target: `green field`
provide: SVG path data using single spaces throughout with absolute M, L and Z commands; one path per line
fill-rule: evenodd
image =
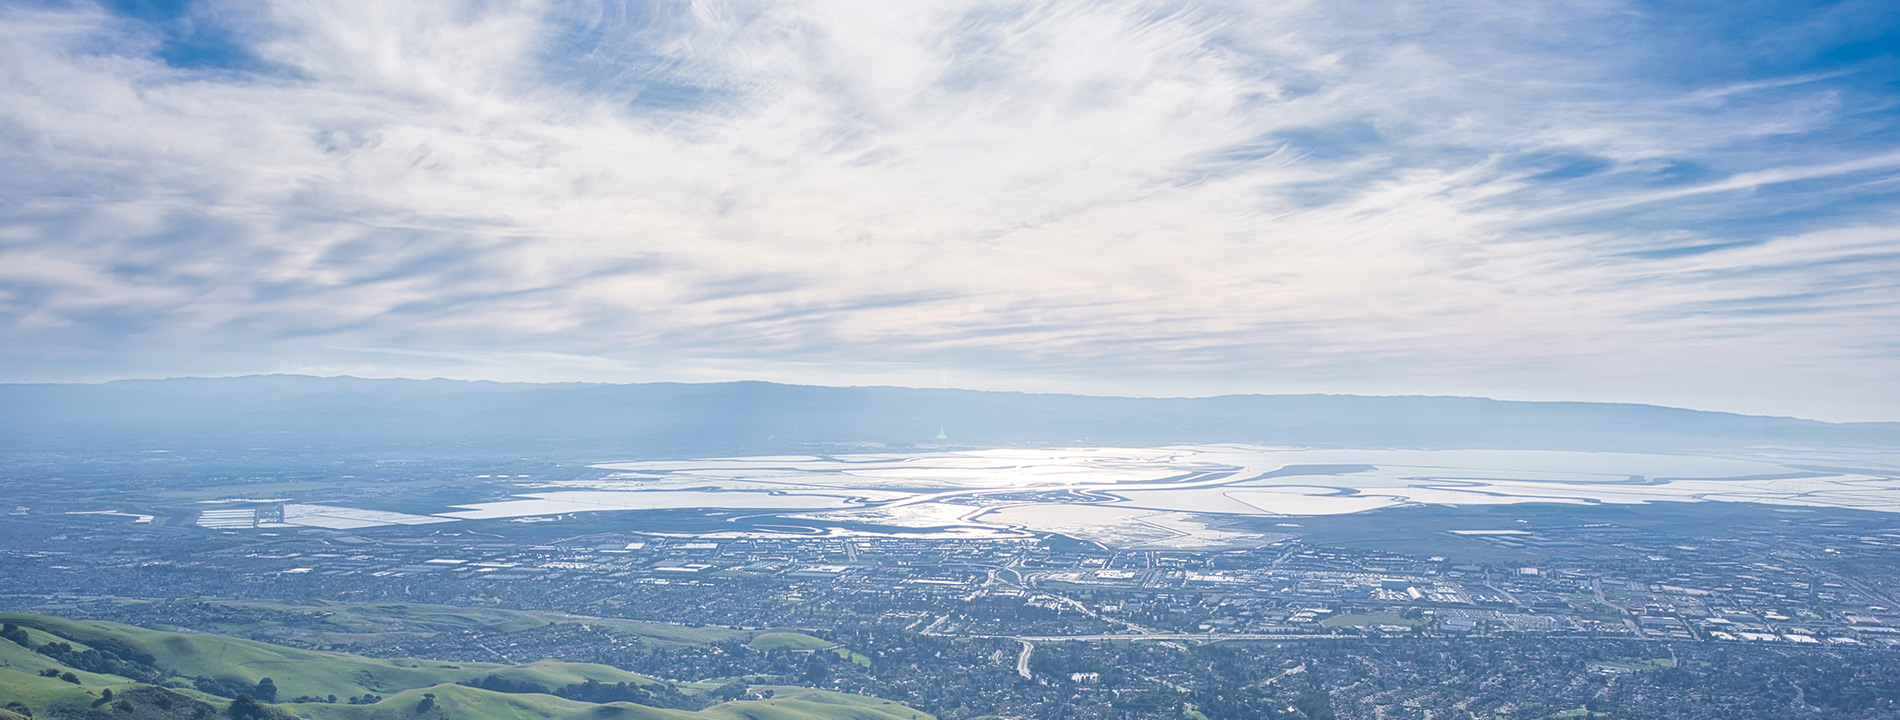
M 803 633 L 778 631 L 759 633 L 748 644 L 751 648 L 768 651 L 780 649 L 805 652 L 828 651 L 843 659 L 865 667 L 871 667 L 872 661 L 870 657 L 830 641 Z
M 844 659 L 861 666 L 868 668 L 872 666 L 872 659 L 868 656 L 845 647 L 831 648 L 831 652 Z
M 25 704 L 37 718 L 85 717 L 107 705 L 127 717 L 187 718 L 202 710 L 222 712 L 237 693 L 218 688 L 251 688 L 271 677 L 280 699 L 375 696 L 380 700 L 365 704 L 309 702 L 269 706 L 308 719 L 457 718 L 476 720 L 561 720 L 569 718 L 657 718 L 721 720 L 904 720 L 929 717 L 906 706 L 872 698 L 786 686 L 761 686 L 774 692 L 769 699 L 725 702 L 695 711 L 660 709 L 622 702 L 595 704 L 537 692 L 499 692 L 456 684 L 500 680 L 509 688 L 552 688 L 590 682 L 650 687 L 666 683 L 605 665 L 548 661 L 520 665 L 377 658 L 291 648 L 224 636 L 167 632 L 117 624 L 20 613 L 0 613 L 0 620 L 24 630 L 27 647 L 11 639 L 0 639 L 0 698 Z M 798 633 L 765 633 L 756 638 L 780 647 L 835 644 Z M 117 674 L 85 671 L 62 662 L 61 657 L 81 665 L 97 661 L 102 652 L 120 665 L 109 666 Z M 440 610 L 425 606 L 402 608 L 402 614 L 441 621 Z M 675 685 L 676 691 L 704 698 L 697 686 Z M 60 642 L 71 646 L 71 654 L 60 654 L 49 646 Z M 200 692 L 195 685 L 224 695 Z M 205 687 L 206 679 L 223 684 Z
M 770 650 L 781 649 L 810 651 L 831 648 L 838 644 L 802 633 L 790 632 L 766 632 L 756 636 L 748 643 L 752 648 L 760 650 Z

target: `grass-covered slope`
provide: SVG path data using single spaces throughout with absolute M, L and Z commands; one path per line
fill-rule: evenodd
M 260 642 L 217 636 L 163 632 L 112 623 L 69 620 L 44 616 L 0 613 L 0 620 L 82 647 L 96 646 L 110 639 L 151 655 L 150 666 L 181 679 L 209 678 L 252 687 L 264 678 L 272 678 L 281 697 L 338 695 L 342 697 L 399 692 L 405 689 L 475 679 L 506 666 L 471 663 L 447 663 L 400 659 L 378 659 L 281 647 Z M 621 673 L 621 680 L 644 680 L 630 673 Z
M 759 634 L 748 643 L 750 647 L 761 650 L 785 649 L 796 650 L 818 650 L 836 647 L 836 643 L 809 635 L 795 632 L 768 632 Z
M 410 603 L 293 602 L 260 600 L 219 600 L 201 597 L 200 602 L 213 603 L 234 610 L 235 619 L 214 630 L 221 633 L 249 637 L 280 634 L 327 641 L 332 644 L 346 644 L 355 639 L 386 637 L 393 634 L 422 635 L 472 629 L 495 631 L 515 631 L 574 621 L 574 616 L 559 613 Z M 691 628 L 678 625 L 613 618 L 589 617 L 584 622 L 611 627 L 655 645 L 707 643 L 746 638 L 748 633 L 720 628 Z M 291 613 L 302 615 L 294 628 L 283 624 L 282 619 L 269 616 L 274 613 Z
M 902 705 L 871 698 L 797 688 L 778 688 L 783 696 L 767 700 L 734 701 L 695 711 L 655 708 L 626 703 L 591 704 L 542 694 L 508 694 L 454 685 L 407 690 L 373 705 L 294 704 L 281 706 L 284 710 L 318 720 L 445 720 L 451 718 L 475 718 L 481 720 L 924 720 L 930 716 Z
M 458 718 L 472 720 L 555 720 L 668 718 L 680 720 L 922 720 L 929 716 L 904 706 L 876 699 L 800 688 L 773 687 L 770 699 L 731 701 L 696 710 L 654 708 L 626 702 L 594 703 L 545 693 L 575 684 L 625 685 L 653 690 L 653 697 L 698 698 L 700 704 L 711 703 L 700 689 L 674 685 L 604 665 L 548 661 L 519 665 L 374 658 L 290 648 L 230 637 L 167 632 L 117 624 L 20 613 L 0 613 L 0 621 L 12 627 L 0 644 L 0 711 L 40 718 L 203 718 L 232 716 L 231 702 L 242 693 L 256 694 L 259 681 L 270 677 L 279 705 L 265 705 L 255 717 L 361 720 L 384 718 Z M 318 697 L 326 702 L 287 702 Z

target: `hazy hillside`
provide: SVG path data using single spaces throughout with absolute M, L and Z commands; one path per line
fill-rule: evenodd
M 406 659 L 381 659 L 297 649 L 229 637 L 165 632 L 118 624 L 18 613 L 0 613 L 0 712 L 45 719 L 246 717 L 261 720 L 288 718 L 374 720 L 379 718 L 553 720 L 572 718 L 669 718 L 680 720 L 923 720 L 929 716 L 902 705 L 866 697 L 787 686 L 674 685 L 602 665 L 542 662 L 519 666 Z M 653 697 L 658 707 L 625 701 L 591 702 L 570 696 L 613 694 Z M 730 700 L 749 693 L 754 700 Z
M 93 385 L 0 385 L 0 446 L 16 450 L 237 448 L 424 452 L 451 455 L 656 457 L 797 450 L 820 446 L 934 444 L 941 428 L 951 445 L 1245 443 L 1296 445 L 1653 450 L 1717 450 L 1756 446 L 1900 446 L 1900 423 L 1841 424 L 1622 404 L 1506 402 L 1479 398 L 1304 395 L 1153 399 L 892 388 L 833 388 L 749 382 L 709 384 L 521 384 L 253 375 L 239 378 L 124 381 Z

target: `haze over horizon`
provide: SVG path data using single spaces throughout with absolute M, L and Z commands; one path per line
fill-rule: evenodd
M 747 378 L 723 380 L 523 380 L 396 375 L 372 376 L 340 374 L 320 375 L 301 373 L 251 373 L 226 375 L 189 375 L 162 377 L 124 377 L 98 380 L 0 383 L 0 387 L 95 387 L 131 384 L 161 387 L 166 383 L 233 382 L 268 379 L 332 381 L 394 381 L 426 383 L 438 381 L 469 384 L 473 388 L 487 382 L 506 387 L 550 388 L 555 387 L 603 387 L 626 388 L 669 385 L 700 387 L 760 385 L 796 389 L 843 390 L 946 391 L 956 393 L 997 393 L 1023 396 L 1111 400 L 1195 401 L 1240 398 L 1282 399 L 1305 398 L 1327 398 L 1373 400 L 1436 400 L 1492 402 L 1508 405 L 1650 408 L 1752 418 L 1808 421 L 1839 425 L 1900 425 L 1900 421 L 1869 420 L 1835 421 L 1787 415 L 1776 415 L 1609 400 L 1530 399 L 1424 393 L 1246 392 L 1191 394 L 1088 392 L 1068 392 L 1045 387 L 1022 389 L 1003 388 L 935 387 L 870 382 L 829 384 L 785 382 Z M 317 394 L 332 392 L 326 388 Z
M 1624 402 L 1835 421 L 1900 420 L 1900 61 L 1900 9 L 1878 2 L 1729 4 L 1704 10 L 1615 1 L 1537 4 L 1197 3 L 1184 7 L 1128 2 L 1016 4 L 471 2 L 433 3 L 17 2 L 0 10 L 0 382 L 285 373 L 526 381 L 773 381 L 1147 396 L 1318 393 Z

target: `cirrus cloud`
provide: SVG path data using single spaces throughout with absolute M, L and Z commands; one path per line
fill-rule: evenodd
M 1819 13 L 1769 3 L 1718 19 L 1627 3 L 936 3 L 205 2 L 12 6 L 0 26 L 0 194 L 0 369 L 16 380 L 294 370 L 537 379 L 765 378 L 1120 392 L 1452 392 L 1511 397 L 1633 400 L 1847 419 L 1891 417 L 1900 358 L 1895 63 L 1872 46 L 1897 23 L 1881 5 L 1844 3 Z

